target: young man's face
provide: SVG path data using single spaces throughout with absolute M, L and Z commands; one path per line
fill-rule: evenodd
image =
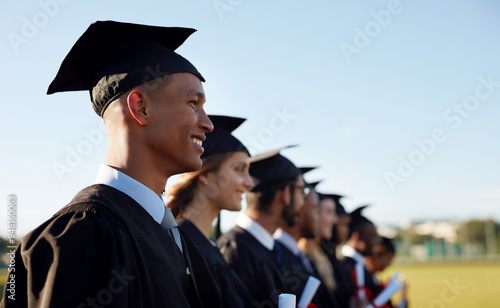
M 366 222 L 358 231 L 359 235 L 360 249 L 357 250 L 365 256 L 373 255 L 375 246 L 379 243 L 380 239 L 378 236 L 376 228 L 374 224 L 370 222 Z
M 304 192 L 305 184 L 302 178 L 302 176 L 298 176 L 295 181 L 293 185 L 289 185 L 290 193 L 290 200 L 291 204 L 290 204 L 283 209 L 282 216 L 285 220 L 289 226 L 293 226 L 296 222 L 296 217 L 299 212 L 303 208 L 305 201 L 305 196 Z M 292 197 L 293 194 L 293 199 Z
M 205 137 L 205 133 L 213 131 L 213 125 L 204 111 L 205 95 L 200 79 L 191 73 L 174 73 L 173 81 L 163 88 L 148 96 L 152 102 L 147 109 L 151 118 L 146 137 L 148 141 L 151 156 L 144 159 L 152 159 L 161 168 L 172 174 L 182 173 L 199 169 L 202 163 L 200 156 L 204 152 L 201 144 Z

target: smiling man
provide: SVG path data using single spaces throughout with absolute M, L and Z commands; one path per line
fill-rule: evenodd
M 195 170 L 201 167 L 202 142 L 213 127 L 203 108 L 205 99 L 202 83 L 204 79 L 192 64 L 174 51 L 195 29 L 156 27 L 107 21 L 93 23 L 75 44 L 63 62 L 56 77 L 48 89 L 49 94 L 66 91 L 89 90 L 95 112 L 104 119 L 108 136 L 108 146 L 104 164 L 100 166 L 95 184 L 80 191 L 69 204 L 23 239 L 16 250 L 16 300 L 10 300 L 4 295 L 3 307 L 220 307 L 220 295 L 197 249 L 178 229 L 170 210 L 166 209 L 162 196 L 167 179 L 174 174 Z

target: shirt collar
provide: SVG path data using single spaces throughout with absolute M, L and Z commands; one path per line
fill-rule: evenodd
M 162 196 L 158 195 L 145 185 L 121 172 L 107 165 L 101 164 L 96 177 L 96 183 L 110 186 L 128 195 L 138 203 L 151 215 L 153 219 L 159 223 L 162 221 L 165 211 L 166 206 Z
M 355 250 L 351 247 L 347 245 L 344 245 L 341 251 L 343 256 L 349 257 L 353 259 L 358 263 L 365 265 L 365 260 L 364 256 L 359 253 L 359 252 Z
M 273 250 L 274 246 L 274 240 L 270 233 L 265 230 L 262 226 L 252 219 L 245 214 L 244 213 L 240 213 L 236 221 L 236 225 L 242 228 L 248 232 L 261 244 L 266 248 L 271 251 Z
M 296 256 L 298 256 L 300 252 L 300 251 L 297 245 L 297 241 L 288 233 L 280 228 L 279 227 L 273 235 L 273 238 L 282 244 L 288 249 Z

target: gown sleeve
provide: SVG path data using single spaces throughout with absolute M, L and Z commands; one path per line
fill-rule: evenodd
M 9 294 L 5 289 L 2 307 L 85 307 L 95 305 L 110 307 L 127 307 L 129 290 L 135 289 L 138 284 L 137 274 L 134 268 L 128 265 L 134 263 L 129 259 L 134 257 L 121 255 L 122 247 L 130 244 L 120 236 L 120 228 L 113 227 L 104 212 L 88 212 L 69 213 L 54 217 L 24 237 L 16 249 L 15 258 L 15 273 L 16 287 L 15 300 L 7 298 Z

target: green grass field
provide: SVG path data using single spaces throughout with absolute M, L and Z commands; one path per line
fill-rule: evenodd
M 7 268 L 0 268 L 0 291 L 1 289 L 0 297 L 0 301 L 3 296 L 4 287 L 6 280 L 8 271 Z
M 444 263 L 438 264 L 395 265 L 390 267 L 383 273 L 382 278 L 390 277 L 396 271 L 404 274 L 408 283 L 409 301 L 411 308 L 474 308 L 478 307 L 485 308 L 496 308 L 500 307 L 500 263 Z M 0 269 L 0 284 L 2 292 L 6 279 L 7 269 Z
M 459 308 L 473 308 L 477 307 L 486 308 L 493 307 L 497 308 L 500 307 L 500 263 L 443 263 L 437 264 L 394 265 L 386 269 L 381 276 L 385 278 L 389 277 L 396 271 L 405 274 L 408 285 L 408 291 L 409 303 L 411 308 L 436 308 L 440 307 Z

